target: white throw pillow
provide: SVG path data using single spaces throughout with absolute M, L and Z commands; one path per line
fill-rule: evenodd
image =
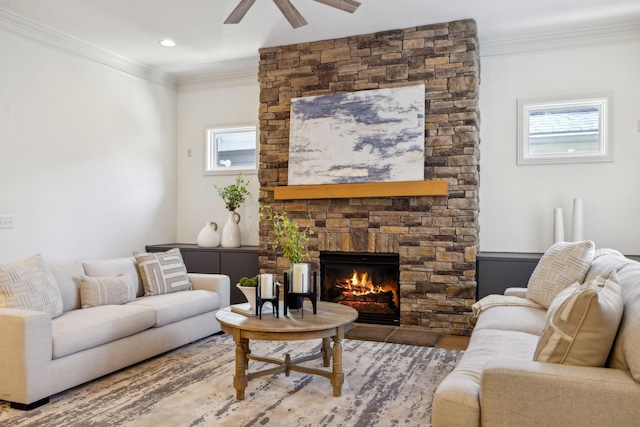
M 615 271 L 607 277 L 599 276 L 584 285 L 573 285 L 561 292 L 551 305 L 548 312 L 546 325 L 539 339 L 533 360 L 543 362 L 599 367 L 605 364 L 616 336 L 623 312 L 622 290 Z
M 117 305 L 126 303 L 135 300 L 136 296 L 136 290 L 133 283 L 133 280 L 130 274 L 124 274 L 116 277 L 96 277 L 82 276 L 80 288 L 82 307 L 83 309 L 105 305 Z
M 63 300 L 57 282 L 40 255 L 36 254 L 22 261 L 0 264 L 0 307 L 28 309 L 45 312 L 53 318 L 60 316 L 63 311 Z
M 163 294 L 192 289 L 192 285 L 188 277 L 186 267 L 184 263 L 179 248 L 174 248 L 168 251 L 159 253 L 145 253 L 135 252 L 134 256 L 138 264 L 146 296 Z
M 83 264 L 84 269 L 87 276 L 96 277 L 113 277 L 124 274 L 130 274 L 133 280 L 134 286 L 137 291 L 137 296 L 140 297 L 144 295 L 144 287 L 142 286 L 142 282 L 136 260 L 133 256 L 125 258 L 117 258 L 108 260 L 88 261 L 84 261 Z
M 583 241 L 579 242 L 560 242 L 553 245 L 543 255 L 535 269 L 528 283 L 526 298 L 537 303 L 547 309 L 551 302 L 561 290 L 576 282 L 581 283 L 583 282 L 594 258 L 594 243 L 590 241 Z

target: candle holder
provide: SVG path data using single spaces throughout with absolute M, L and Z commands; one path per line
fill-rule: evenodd
M 262 274 L 259 276 L 258 285 L 256 291 L 256 316 L 257 314 L 260 320 L 262 317 L 263 305 L 268 302 L 272 304 L 273 312 L 278 319 L 279 317 L 279 294 L 280 284 L 274 281 L 274 275 L 268 274 Z M 271 292 L 263 292 L 263 286 L 271 287 Z
M 290 301 L 297 300 L 295 301 L 301 300 L 302 302 L 296 305 L 302 307 L 302 317 L 304 317 L 304 309 L 303 304 L 304 298 L 309 298 L 312 304 L 313 308 L 313 315 L 317 314 L 317 298 L 318 294 L 317 289 L 317 272 L 313 271 L 313 280 L 312 291 L 306 292 L 292 292 L 290 289 L 291 285 L 289 282 L 288 272 L 284 272 L 284 315 L 287 316 L 288 306 Z

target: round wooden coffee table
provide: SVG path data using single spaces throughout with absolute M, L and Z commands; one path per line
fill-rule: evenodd
M 243 401 L 248 381 L 256 377 L 284 372 L 289 377 L 290 370 L 328 377 L 333 387 L 333 396 L 340 396 L 344 378 L 342 367 L 342 340 L 346 331 L 350 329 L 358 316 L 357 310 L 341 304 L 317 301 L 317 314 L 314 315 L 309 301 L 305 301 L 304 309 L 306 313 L 302 318 L 302 311 L 291 310 L 283 317 L 284 309 L 280 308 L 280 319 L 270 314 L 263 314 L 261 319 L 255 316 L 249 317 L 231 311 L 230 306 L 220 310 L 216 315 L 223 331 L 233 336 L 236 346 L 236 367 L 233 381 L 237 399 Z M 286 341 L 306 340 L 322 339 L 322 346 L 318 353 L 291 359 L 288 353 L 282 360 L 250 354 L 249 340 Z M 247 372 L 249 360 L 254 360 L 280 365 L 274 368 L 253 372 Z M 317 369 L 299 365 L 300 363 L 315 359 L 323 357 L 323 367 L 330 367 L 333 358 L 332 370 Z

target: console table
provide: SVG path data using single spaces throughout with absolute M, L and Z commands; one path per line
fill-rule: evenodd
M 146 245 L 146 252 L 164 252 L 172 248 L 179 248 L 188 272 L 193 273 L 224 274 L 230 276 L 231 288 L 230 299 L 231 304 L 245 303 L 245 299 L 242 293 L 235 285 L 241 277 L 245 276 L 249 277 L 257 275 L 259 271 L 258 256 L 258 246 L 244 246 L 236 248 L 227 248 L 223 247 L 209 248 L 200 247 L 195 244 L 161 244 L 157 245 Z

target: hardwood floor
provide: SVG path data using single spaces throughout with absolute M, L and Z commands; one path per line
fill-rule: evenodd
M 461 336 L 457 336 L 445 335 L 441 337 L 436 346 L 438 348 L 442 348 L 452 350 L 466 350 L 470 337 Z

